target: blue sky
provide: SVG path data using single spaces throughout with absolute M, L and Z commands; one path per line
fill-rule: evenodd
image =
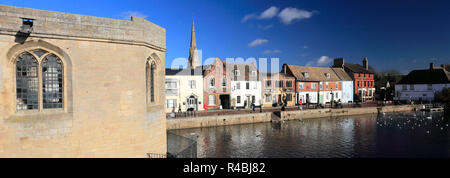
M 202 50 L 202 58 L 217 57 L 224 59 L 228 57 L 259 58 L 265 58 L 276 57 L 280 59 L 280 65 L 287 63 L 298 65 L 329 66 L 332 59 L 338 57 L 344 57 L 346 62 L 361 63 L 364 56 L 368 57 L 370 65 L 378 70 L 395 69 L 405 73 L 413 69 L 426 68 L 431 61 L 437 64 L 450 63 L 450 14 L 448 10 L 450 6 L 450 1 L 389 1 L 331 0 L 327 1 L 319 0 L 310 1 L 290 0 L 167 0 L 129 0 L 125 1 L 111 0 L 82 0 L 72 1 L 50 0 L 2 0 L 0 4 L 94 16 L 122 19 L 132 14 L 138 16 L 144 17 L 150 21 L 163 27 L 167 30 L 167 41 L 166 66 L 169 67 L 173 59 L 181 57 L 187 58 L 189 53 L 190 32 L 192 17 L 195 16 L 195 24 L 198 48 Z

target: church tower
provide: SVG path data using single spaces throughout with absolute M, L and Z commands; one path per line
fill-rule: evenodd
M 199 61 L 197 52 L 196 41 L 194 26 L 194 19 L 193 17 L 192 23 L 191 40 L 189 54 L 188 64 L 188 68 L 195 68 L 199 66 Z

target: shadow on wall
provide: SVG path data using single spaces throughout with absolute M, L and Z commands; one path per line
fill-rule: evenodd
M 30 33 L 23 33 L 19 31 L 18 31 L 15 36 L 15 42 L 17 43 L 24 44 L 24 43 L 30 35 Z

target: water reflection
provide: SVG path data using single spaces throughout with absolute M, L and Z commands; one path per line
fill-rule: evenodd
M 263 157 L 278 158 L 290 158 L 294 157 L 303 158 L 339 158 L 362 157 L 450 157 L 449 134 L 449 118 L 444 118 L 442 113 L 434 113 L 431 119 L 429 113 L 416 112 L 418 113 L 397 113 L 382 115 L 367 115 L 332 118 L 308 119 L 284 122 L 279 124 L 269 123 L 263 123 L 206 128 L 177 130 L 173 132 L 186 136 L 194 133 L 198 136 L 198 156 L 213 158 L 259 158 Z

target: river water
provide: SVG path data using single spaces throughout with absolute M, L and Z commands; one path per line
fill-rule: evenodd
M 269 123 L 262 123 L 191 129 L 170 131 L 176 134 L 197 139 L 197 156 L 201 158 L 343 158 L 414 157 L 437 158 L 441 157 L 450 158 L 450 134 L 449 123 L 450 117 L 444 117 L 443 113 L 407 112 L 403 113 L 391 113 L 383 115 L 366 115 L 331 118 L 306 119 L 284 122 L 279 124 Z

